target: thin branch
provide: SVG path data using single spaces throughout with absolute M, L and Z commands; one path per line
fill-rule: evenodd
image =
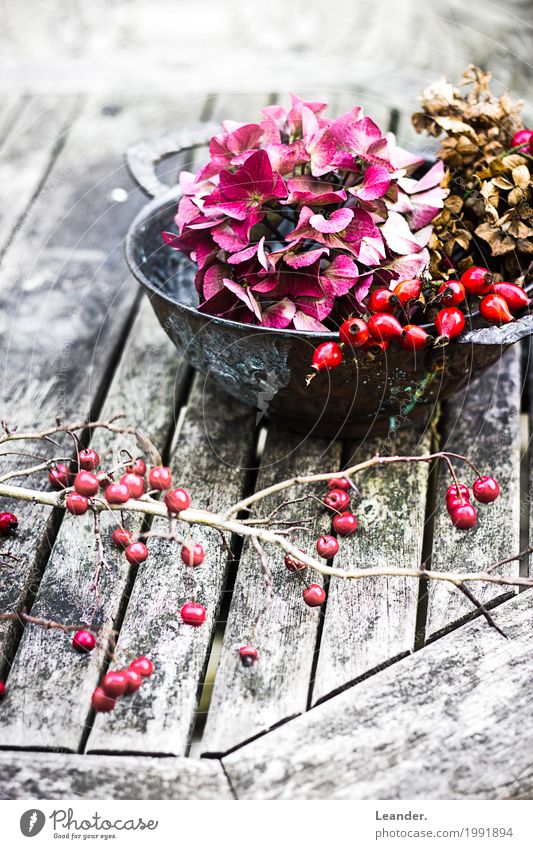
M 469 599 L 485 618 L 489 625 L 499 633 L 506 639 L 508 639 L 507 635 L 497 624 L 485 606 L 473 594 L 465 585 L 459 585 L 458 589 Z

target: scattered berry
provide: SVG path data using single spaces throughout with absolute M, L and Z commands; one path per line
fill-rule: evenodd
M 319 584 L 311 584 L 303 590 L 303 601 L 310 607 L 319 607 L 325 602 L 326 598 L 325 590 Z
M 88 653 L 92 651 L 96 644 L 96 639 L 93 633 L 85 629 L 81 629 L 75 633 L 72 642 L 72 646 L 74 650 L 80 653 Z
M 258 660 L 259 656 L 258 650 L 254 647 L 246 645 L 239 648 L 239 654 L 241 662 L 244 667 L 250 667 Z
M 172 480 L 171 470 L 167 467 L 157 466 L 150 469 L 149 476 L 149 483 L 150 489 L 158 490 L 162 491 L 170 489 Z
M 49 480 L 52 486 L 57 489 L 63 489 L 69 487 L 72 481 L 73 475 L 67 465 L 59 462 L 54 468 L 51 468 L 48 474 Z
M 355 532 L 357 525 L 357 518 L 350 512 L 341 512 L 343 513 L 334 516 L 332 522 L 333 528 L 338 535 L 343 536 L 347 536 Z
M 530 155 L 533 155 L 533 131 L 528 129 L 523 129 L 516 132 L 513 137 L 511 143 L 511 148 L 521 147 L 522 151 Z
M 327 559 L 334 557 L 337 553 L 339 549 L 339 544 L 337 539 L 330 535 L 323 535 L 317 539 L 316 547 L 319 555 L 324 558 Z
M 189 508 L 191 504 L 191 500 L 189 494 L 182 488 L 177 488 L 166 493 L 164 499 L 169 513 L 176 514 L 181 512 Z
M 394 295 L 403 307 L 407 306 L 411 302 L 416 301 L 419 297 L 421 293 L 422 287 L 420 280 L 416 279 L 411 279 L 398 282 L 395 286 L 393 291 Z
M 355 317 L 344 321 L 339 330 L 339 333 L 341 342 L 355 348 L 363 346 L 368 342 L 370 335 L 366 322 L 359 318 Z
M 185 565 L 191 567 L 198 567 L 204 562 L 205 556 L 204 548 L 201 544 L 197 543 L 191 548 L 186 545 L 182 546 L 180 554 L 182 560 Z
M 121 483 L 112 483 L 107 485 L 104 491 L 104 496 L 109 504 L 122 504 L 130 500 L 130 493 L 127 486 Z
M 183 622 L 194 627 L 199 627 L 205 622 L 206 616 L 206 610 L 204 606 L 199 603 L 190 601 L 185 603 L 181 608 L 180 613 Z
M 130 668 L 125 670 L 126 682 L 125 694 L 127 695 L 137 691 L 140 687 L 142 683 L 142 676 L 136 671 Z
M 0 512 L 0 535 L 7 536 L 15 533 L 17 529 L 18 525 L 18 519 L 16 515 L 10 512 Z
M 517 311 L 525 308 L 529 306 L 530 300 L 523 288 L 515 284 L 507 282 L 494 283 L 491 288 L 492 292 L 505 300 L 510 310 Z
M 480 303 L 480 313 L 489 323 L 501 325 L 510 322 L 513 318 L 508 305 L 504 298 L 495 294 L 489 294 L 482 299 Z
M 460 282 L 456 280 L 451 280 L 441 285 L 438 290 L 441 303 L 445 306 L 455 306 L 464 301 L 466 296 L 465 286 Z
M 76 492 L 70 492 L 66 498 L 66 507 L 68 511 L 75 515 L 81 515 L 87 512 L 89 506 L 89 502 L 87 497 Z
M 91 700 L 91 705 L 96 712 L 109 712 L 113 710 L 117 701 L 108 695 L 103 688 L 104 687 L 99 686 L 93 692 Z
M 490 503 L 497 499 L 500 494 L 500 488 L 498 483 L 492 476 L 482 476 L 474 481 L 472 488 L 474 498 L 481 503 Z
M 127 688 L 127 677 L 125 671 L 121 670 L 107 672 L 102 681 L 102 687 L 107 695 L 115 699 L 125 695 Z
M 331 490 L 332 489 L 341 489 L 347 491 L 351 490 L 351 485 L 349 481 L 345 478 L 332 478 L 327 483 L 327 488 Z
M 456 307 L 445 307 L 436 314 L 435 321 L 435 326 L 440 337 L 452 339 L 459 335 L 463 330 L 465 325 L 465 318 L 463 313 Z
M 293 554 L 287 553 L 285 556 L 284 561 L 286 568 L 291 572 L 301 571 L 307 569 L 306 564 L 297 559 Z M 304 553 L 302 549 L 299 549 Z
M 148 549 L 144 543 L 138 541 L 132 543 L 125 548 L 125 554 L 128 561 L 129 562 L 134 565 L 138 565 L 146 560 L 149 554 Z
M 397 302 L 393 292 L 386 288 L 378 288 L 371 293 L 368 299 L 368 308 L 371 313 L 393 313 Z
M 452 513 L 450 513 L 452 522 L 457 529 L 470 529 L 476 524 L 477 518 L 477 509 L 472 505 L 468 503 L 456 507 Z
M 370 317 L 368 324 L 368 328 L 372 337 L 379 342 L 387 342 L 402 335 L 403 329 L 398 319 L 393 316 L 386 313 L 376 313 Z
M 317 347 L 313 354 L 312 367 L 316 372 L 320 372 L 336 368 L 341 364 L 343 357 L 342 351 L 339 345 L 334 342 L 324 342 Z
M 485 268 L 473 266 L 465 271 L 461 276 L 460 280 L 468 294 L 481 296 L 486 294 L 490 291 L 490 287 L 492 282 L 492 277 L 489 271 Z
M 146 464 L 143 458 L 139 457 L 134 460 L 130 465 L 126 466 L 126 471 L 143 477 L 146 473 Z
M 75 475 L 74 484 L 75 491 L 80 494 L 88 497 L 92 497 L 98 493 L 100 487 L 100 483 L 97 477 L 89 471 L 82 471 Z
M 144 494 L 145 488 L 145 483 L 142 476 L 132 473 L 127 473 L 120 478 L 120 483 L 126 486 L 132 499 L 139 499 Z
M 402 335 L 399 339 L 399 343 L 402 348 L 413 351 L 419 350 L 425 347 L 430 337 L 428 333 L 419 325 L 405 325 L 403 329 Z
M 143 677 L 149 677 L 153 672 L 154 667 L 152 661 L 148 657 L 144 656 L 140 656 L 133 661 L 129 666 L 129 669 L 137 673 Z
M 133 538 L 132 532 L 122 527 L 117 527 L 112 535 L 112 539 L 115 544 L 121 548 L 125 549 L 130 545 Z
M 327 509 L 331 512 L 335 512 L 340 513 L 344 511 L 349 507 L 350 499 L 349 493 L 342 489 L 331 489 L 324 498 L 324 503 Z
M 94 449 L 91 448 L 87 449 L 82 449 L 79 453 L 79 465 L 82 470 L 92 472 L 98 467 L 100 460 L 98 453 Z

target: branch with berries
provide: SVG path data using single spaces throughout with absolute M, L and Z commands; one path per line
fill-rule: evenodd
M 347 469 L 293 477 L 276 483 L 243 498 L 224 511 L 214 512 L 194 506 L 186 489 L 174 485 L 170 468 L 162 465 L 160 456 L 148 438 L 133 428 L 120 426 L 116 417 L 111 421 L 80 422 L 36 432 L 21 432 L 4 427 L 0 443 L 38 441 L 47 445 L 63 433 L 74 439 L 75 459 L 37 457 L 40 463 L 13 469 L 0 476 L 0 496 L 66 510 L 76 517 L 93 512 L 97 562 L 91 586 L 95 597 L 93 613 L 88 624 L 73 626 L 31 616 L 28 611 L 0 613 L 0 619 L 19 619 L 23 624 L 74 632 L 72 647 L 78 653 L 92 652 L 99 641 L 112 660 L 117 634 L 94 632 L 92 622 L 100 604 L 99 587 L 101 573 L 108 567 L 104 549 L 110 544 L 119 547 L 134 568 L 148 559 L 150 539 L 164 539 L 176 544 L 186 569 L 206 568 L 204 547 L 189 534 L 194 525 L 218 530 L 225 546 L 226 534 L 250 540 L 256 551 L 265 586 L 265 601 L 260 616 L 268 605 L 272 590 L 271 565 L 262 546 L 270 545 L 280 552 L 279 564 L 296 573 L 303 583 L 302 601 L 310 608 L 321 607 L 327 599 L 324 587 L 306 578 L 314 571 L 323 576 L 354 580 L 393 577 L 446 581 L 465 594 L 492 627 L 496 627 L 491 615 L 465 584 L 484 582 L 512 586 L 533 586 L 533 578 L 499 574 L 496 570 L 507 562 L 527 556 L 529 549 L 477 573 L 441 572 L 421 567 L 383 566 L 361 569 L 331 565 L 331 560 L 339 551 L 343 539 L 357 532 L 358 521 L 350 506 L 352 498 L 360 495 L 354 480 L 363 472 L 384 466 L 439 462 L 445 465 L 451 480 L 446 496 L 446 508 L 456 529 L 467 530 L 475 526 L 479 516 L 470 496 L 479 504 L 489 504 L 499 497 L 500 488 L 495 478 L 483 474 L 467 457 L 451 452 L 438 452 L 417 456 L 374 456 Z M 135 692 L 154 667 L 148 657 L 134 658 L 128 669 L 108 671 L 92 697 L 95 711 L 112 711 L 116 698 Z M 315 517 L 292 520 L 284 518 L 284 509 L 302 500 L 331 514 L 331 532 L 316 539 L 316 554 L 301 550 L 292 540 L 293 533 Z M 79 435 L 100 429 L 134 436 L 141 450 L 138 456 L 109 449 L 101 458 L 93 448 L 81 445 Z M 139 513 L 146 517 L 167 517 L 168 531 L 143 531 L 135 538 L 122 519 L 126 513 Z M 204 604 L 192 599 L 183 604 L 178 614 L 185 625 L 201 627 L 207 618 Z M 41 490 L 12 483 L 13 479 L 34 476 L 36 472 L 47 472 L 51 490 Z M 0 514 L 0 534 L 6 538 L 22 530 L 14 513 L 4 512 Z M 104 510 L 117 514 L 117 522 L 109 540 L 101 538 L 100 517 Z M 243 667 L 252 666 L 260 658 L 257 646 L 244 644 L 238 651 Z M 257 508 L 271 497 L 284 497 L 293 488 L 305 493 L 282 501 L 262 517 Z M 476 477 L 471 488 L 458 480 L 457 462 L 468 465 Z

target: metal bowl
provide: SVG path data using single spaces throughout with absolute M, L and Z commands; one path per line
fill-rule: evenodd
M 290 429 L 327 437 L 360 437 L 369 433 L 382 434 L 406 425 L 416 417 L 428 415 L 436 403 L 459 389 L 498 360 L 508 347 L 533 332 L 533 315 L 528 314 L 503 327 L 482 327 L 478 312 L 472 315 L 466 332 L 446 346 L 425 349 L 415 354 L 404 350 L 393 343 L 386 352 L 373 355 L 367 352 L 346 355 L 340 367 L 331 372 L 319 374 L 307 385 L 313 351 L 320 342 L 338 340 L 338 334 L 261 328 L 202 314 L 197 310 L 198 298 L 194 284 L 195 266 L 189 259 L 170 249 L 162 242 L 161 231 L 172 229 L 180 191 L 160 183 L 155 173 L 155 162 L 172 153 L 204 144 L 216 128 L 204 125 L 197 130 L 140 144 L 128 150 L 127 159 L 131 172 L 146 192 L 155 196 L 133 221 L 126 238 L 126 258 L 132 273 L 146 290 L 160 323 L 177 348 L 199 371 L 213 379 L 231 395 L 255 407 L 263 414 L 281 419 Z

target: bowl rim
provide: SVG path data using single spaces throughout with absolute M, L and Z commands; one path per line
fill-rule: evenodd
M 135 258 L 134 251 L 137 233 L 141 226 L 146 225 L 150 218 L 161 211 L 163 207 L 177 203 L 183 193 L 179 186 L 169 187 L 168 191 L 148 201 L 135 216 L 128 229 L 125 240 L 124 251 L 128 267 L 137 280 L 147 289 L 163 299 L 173 306 L 207 322 L 239 330 L 243 329 L 265 333 L 272 333 L 281 337 L 297 338 L 301 339 L 305 337 L 318 340 L 326 339 L 332 341 L 340 338 L 339 331 L 305 331 L 294 329 L 267 327 L 259 325 L 247 324 L 218 316 L 212 316 L 201 312 L 195 307 L 180 302 L 172 298 L 163 290 L 158 289 L 142 270 Z M 471 322 L 481 316 L 479 309 L 465 316 Z M 434 323 L 427 323 L 418 326 L 427 331 L 434 328 Z M 533 294 L 533 282 L 529 286 L 523 287 L 527 294 Z M 162 240 L 160 248 L 168 247 Z M 461 335 L 455 341 L 460 341 Z

